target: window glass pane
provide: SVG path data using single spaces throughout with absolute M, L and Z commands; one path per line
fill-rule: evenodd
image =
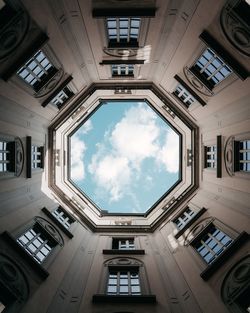
M 108 293 L 117 293 L 117 286 L 108 286 Z
M 120 286 L 120 292 L 123 293 L 128 293 L 128 286 Z

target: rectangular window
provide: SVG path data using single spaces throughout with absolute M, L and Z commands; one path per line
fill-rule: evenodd
M 212 89 L 218 84 L 226 78 L 232 73 L 232 71 L 226 63 L 218 56 L 216 54 L 211 48 L 207 48 L 204 52 L 199 58 L 190 70 L 198 77 L 199 77 L 206 86 L 210 89 Z
M 122 18 L 107 18 L 107 29 L 109 44 L 110 46 L 115 45 L 113 46 L 122 45 L 126 45 L 131 44 L 130 46 L 136 45 L 138 44 L 138 40 L 141 20 L 140 18 L 132 18 L 124 17 Z
M 42 166 L 42 154 L 41 150 L 42 151 L 41 147 L 36 146 L 32 145 L 32 169 L 34 169 L 41 168 Z
M 14 162 L 15 156 L 15 142 L 12 142 L 0 141 L 0 172 L 14 172 L 15 170 L 15 166 Z
M 22 79 L 29 85 L 37 92 L 45 83 L 47 83 L 50 78 L 54 75 L 57 70 L 56 69 L 41 50 L 39 50 L 25 65 L 18 70 L 17 75 Z
M 117 76 L 133 76 L 134 74 L 134 65 L 111 65 L 112 76 L 114 77 Z
M 134 238 L 113 238 L 112 245 L 112 249 L 127 250 L 131 249 L 135 249 L 135 247 Z
M 110 295 L 141 295 L 141 290 L 138 269 L 134 269 L 121 271 L 114 271 L 110 269 L 109 273 L 107 289 L 107 294 Z
M 242 140 L 244 141 L 240 141 L 239 146 L 239 167 L 240 171 L 246 172 L 250 172 L 250 140 Z
M 55 246 L 55 245 L 51 240 L 46 232 L 42 228 L 39 224 L 35 224 L 33 227 L 28 230 L 17 239 L 17 242 L 36 260 L 39 264 L 44 262 L 44 261 L 52 251 Z
M 70 90 L 71 89 L 67 86 L 66 86 L 51 100 L 51 103 L 55 105 L 60 109 L 65 102 L 72 96 L 75 94 Z
M 216 227 L 216 226 L 212 224 L 207 228 L 206 233 L 204 233 L 198 241 L 194 239 L 194 243 L 192 245 L 199 254 L 207 264 L 210 264 L 225 250 L 233 241 L 230 237 Z
M 73 225 L 74 221 L 61 207 L 59 207 L 54 211 L 52 212 L 53 216 L 55 216 L 58 221 L 67 229 L 69 229 L 72 223 Z
M 195 102 L 195 100 L 193 96 L 180 84 L 178 84 L 173 94 L 178 97 L 185 106 L 188 107 L 194 102 Z
M 217 158 L 217 149 L 216 145 L 212 145 L 210 146 L 206 146 L 206 167 L 209 168 L 215 169 L 216 168 Z
M 182 214 L 178 216 L 173 222 L 175 223 L 179 230 L 183 229 L 188 222 L 194 217 L 196 213 L 191 209 L 188 207 L 187 207 L 184 212 L 180 213 Z

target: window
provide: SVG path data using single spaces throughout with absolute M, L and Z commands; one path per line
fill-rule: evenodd
M 0 172 L 14 172 L 15 170 L 15 142 L 0 141 Z
M 134 74 L 134 65 L 111 65 L 112 76 L 114 77 L 115 76 L 133 76 Z
M 60 207 L 59 207 L 54 211 L 53 210 L 52 215 L 67 229 L 69 229 L 72 223 L 73 224 L 74 222 L 73 218 L 72 218 Z
M 26 231 L 18 238 L 17 237 L 17 242 L 33 257 L 39 264 L 43 263 L 48 256 L 56 245 L 56 243 L 43 228 L 40 224 L 36 223 L 35 225 Z
M 138 41 L 141 19 L 139 18 L 132 18 L 124 17 L 122 18 L 107 18 L 107 29 L 109 44 L 109 46 L 136 46 L 138 45 Z
M 110 270 L 109 273 L 107 289 L 107 294 L 110 295 L 141 295 L 141 290 L 139 276 L 139 270 L 137 269 L 132 269 L 130 270 L 124 270 L 118 271 Z
M 112 247 L 112 249 L 126 250 L 131 249 L 135 249 L 135 247 L 134 238 L 113 238 Z
M 184 212 L 182 212 L 180 216 L 179 216 L 173 221 L 180 230 L 184 228 L 184 227 L 189 221 L 193 219 L 194 215 L 196 214 L 191 208 L 187 207 Z
M 232 242 L 233 241 L 230 237 L 220 230 L 213 224 L 211 223 L 209 227 L 207 228 L 205 234 L 204 232 L 200 238 L 200 235 L 196 241 L 196 238 L 192 244 L 192 245 L 202 258 L 207 264 L 211 264 Z
M 241 141 L 236 141 L 234 142 L 235 150 L 235 171 L 250 172 L 250 140 L 243 140 Z
M 218 84 L 226 78 L 232 73 L 232 71 L 226 63 L 218 56 L 216 54 L 211 48 L 207 48 L 204 52 L 199 58 L 190 70 L 194 73 L 193 74 L 200 78 L 203 83 L 211 90 Z
M 51 100 L 51 103 L 55 105 L 60 109 L 63 105 L 70 97 L 74 95 L 74 94 L 68 86 L 66 86 Z
M 22 79 L 29 85 L 37 92 L 45 83 L 47 83 L 50 78 L 54 75 L 57 70 L 56 69 L 50 62 L 43 52 L 40 49 L 23 67 L 18 70 L 17 75 Z
M 205 167 L 209 168 L 214 169 L 216 168 L 217 158 L 217 149 L 216 145 L 212 145 L 210 146 L 206 146 L 205 149 Z
M 43 168 L 43 164 L 42 159 L 43 161 L 43 147 L 40 147 L 32 145 L 32 169 Z
M 178 97 L 185 106 L 188 107 L 194 102 L 195 102 L 195 100 L 193 96 L 180 84 L 178 84 L 173 94 Z

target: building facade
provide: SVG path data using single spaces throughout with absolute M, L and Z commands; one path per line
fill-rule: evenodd
M 219 312 L 250 312 L 249 204 L 250 200 L 250 132 L 249 79 L 250 5 L 244 0 L 195 1 L 147 0 L 143 1 L 57 0 L 36 1 L 26 0 L 1 0 L 0 5 L 0 256 L 0 312 L 43 313 L 67 312 L 108 313 Z M 156 111 L 177 129 L 182 139 L 179 157 L 181 176 L 177 184 L 171 189 L 145 214 L 110 214 L 100 209 L 72 184 L 68 173 L 70 156 L 68 138 L 74 129 L 106 99 L 113 100 L 146 99 Z

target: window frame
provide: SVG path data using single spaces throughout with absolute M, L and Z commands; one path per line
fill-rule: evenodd
M 144 265 L 140 260 L 129 257 L 125 257 L 119 258 L 113 258 L 105 261 L 104 266 L 104 270 L 101 270 L 101 282 L 98 283 L 97 287 L 100 293 L 94 294 L 92 299 L 93 303 L 156 303 L 156 296 L 150 293 L 149 283 Z M 111 294 L 107 294 L 107 290 L 109 281 L 110 272 L 114 272 L 119 271 L 123 272 L 130 271 L 138 271 L 140 282 L 140 295 L 118 294 L 119 293 Z
M 173 223 L 175 230 L 175 238 L 177 239 L 186 232 L 186 230 L 190 228 L 194 222 L 196 222 L 202 215 L 206 213 L 207 209 L 204 207 L 201 208 L 193 205 L 190 202 L 188 206 L 187 206 L 175 215 L 171 220 L 172 224 Z M 192 214 L 191 218 L 187 219 L 186 223 L 184 224 L 182 228 L 178 228 L 178 225 L 176 224 L 176 220 L 182 216 L 185 213 L 187 208 L 189 208 L 195 214 Z
M 121 77 L 134 77 L 135 69 L 135 65 L 133 64 L 111 64 L 110 66 L 111 70 L 111 74 L 112 78 Z M 115 73 L 116 72 L 118 73 Z
M 217 145 L 215 144 L 211 144 L 204 146 L 204 168 L 211 170 L 216 170 L 217 166 Z M 211 159 L 208 159 L 208 156 L 211 156 Z M 208 166 L 208 164 L 212 165 L 214 166 Z M 211 149 L 211 151 L 208 150 Z M 208 162 L 209 161 L 211 162 Z
M 196 100 L 194 96 L 180 83 L 178 83 L 175 88 L 173 92 L 173 95 L 187 108 L 188 108 L 196 102 Z M 179 93 L 177 92 L 179 88 L 180 89 L 181 89 Z M 183 97 L 186 93 L 186 97 L 184 99 Z M 192 100 L 189 104 L 188 101 L 190 101 L 190 98 Z
M 41 48 L 33 55 L 17 70 L 16 75 L 21 82 L 23 83 L 34 92 L 36 93 L 46 85 L 52 77 L 56 74 L 58 70 L 57 68 L 50 59 L 45 50 L 45 49 Z M 33 78 L 30 82 L 25 79 L 30 76 L 33 76 Z M 42 60 L 38 60 L 38 56 L 42 54 L 44 56 Z M 25 72 L 25 70 L 28 74 L 24 77 L 19 73 Z M 33 62 L 36 66 L 32 69 L 29 67 Z M 39 73 L 32 70 L 35 70 L 39 67 L 40 71 Z M 44 60 L 48 63 L 47 64 L 43 66 L 42 63 Z M 34 80 L 36 81 L 32 84 L 30 83 Z M 41 77 L 39 75 L 42 73 Z
M 71 87 L 70 87 L 68 83 L 66 86 L 62 88 L 50 102 L 51 105 L 55 106 L 59 109 L 61 109 L 75 94 Z M 62 94 L 63 97 L 64 95 L 64 99 L 60 98 L 60 94 Z
M 57 243 L 54 238 L 50 235 L 48 233 L 39 223 L 36 223 L 29 228 L 16 239 L 18 243 L 39 265 L 43 264 L 49 256 L 50 256 L 57 244 Z M 41 254 L 43 258 L 44 259 L 40 260 L 39 259 L 38 255 Z M 34 251 L 30 248 L 31 244 L 34 247 L 35 251 Z M 37 242 L 41 244 L 38 246 L 33 242 L 37 241 Z M 46 253 L 43 251 L 45 250 L 49 251 Z
M 217 87 L 231 75 L 235 72 L 231 69 L 231 68 L 223 59 L 223 58 L 210 47 L 206 46 L 203 50 L 202 52 L 189 69 L 210 91 L 214 90 Z M 213 82 L 211 82 L 217 73 L 220 73 L 224 78 L 220 80 L 217 78 L 215 78 L 219 81 L 217 83 Z M 221 71 L 221 69 L 227 68 L 227 70 L 229 74 L 225 76 L 224 75 Z M 210 72 L 210 76 L 205 72 L 209 72 L 209 67 L 213 67 L 215 68 L 214 72 Z M 207 59 L 206 54 L 206 53 L 211 55 L 212 57 L 209 59 Z M 201 64 L 203 63 L 202 59 L 206 60 L 206 64 Z M 216 62 L 221 64 L 220 66 L 216 67 Z M 199 67 L 201 66 L 203 65 L 203 67 Z
M 6 175 L 6 173 L 15 173 L 15 153 L 16 149 L 15 145 L 15 141 L 0 138 L 0 171 L 1 175 Z
M 64 211 L 70 218 L 72 221 L 72 222 L 69 228 L 67 229 L 53 214 L 53 212 L 55 209 L 51 211 L 50 211 L 45 207 L 42 208 L 42 212 L 52 220 L 63 232 L 69 239 L 72 239 L 74 236 L 72 232 L 72 231 L 75 227 L 76 221 L 76 219 L 61 206 L 59 204 L 60 209 Z
M 144 249 L 140 249 L 138 240 L 137 239 L 135 236 L 121 236 L 117 237 L 112 237 L 110 238 L 111 242 L 109 240 L 109 244 L 111 247 L 111 249 L 103 249 L 103 254 L 118 254 L 122 255 L 126 254 L 135 255 L 143 255 L 145 254 L 145 250 Z M 130 241 L 132 240 L 134 241 L 133 245 L 134 247 L 130 249 L 129 248 L 119 249 L 119 242 L 122 241 Z
M 234 172 L 238 172 L 246 174 L 249 174 L 250 172 L 250 139 L 243 139 L 241 140 L 235 140 L 234 143 Z M 249 164 L 249 170 L 244 170 L 244 165 L 246 165 L 246 168 Z M 243 165 L 243 169 L 241 169 L 241 164 Z M 246 146 L 244 149 L 244 144 L 246 144 Z M 241 149 L 241 143 L 243 147 Z M 243 154 L 242 158 L 241 155 L 241 154 Z M 244 160 L 244 156 L 245 154 L 245 158 Z
M 190 244 L 195 251 L 206 264 L 209 265 L 213 264 L 214 261 L 232 244 L 234 239 L 232 238 L 211 221 L 205 228 L 204 230 L 203 230 L 194 238 Z M 205 254 L 203 257 L 201 253 L 200 254 L 201 248 L 200 250 L 201 247 L 205 248 L 208 251 L 206 255 L 210 253 L 212 256 L 210 260 L 211 261 L 206 261 Z M 224 240 L 225 237 L 227 237 L 230 239 L 225 243 L 227 244 L 223 244 L 221 240 Z M 222 237 L 220 241 L 216 236 L 221 233 L 223 237 Z M 220 250 L 217 252 L 214 250 L 216 246 L 220 246 Z M 212 247 L 209 246 L 210 242 L 213 242 L 217 244 Z M 206 235 L 208 238 L 205 242 L 204 238 Z M 215 231 L 211 235 L 211 230 Z M 210 240 L 209 244 L 206 242 Z M 217 232 L 215 236 L 215 234 L 216 230 Z M 198 244 L 200 244 L 199 247 L 198 246 L 197 248 Z
M 105 25 L 107 42 L 108 48 L 116 48 L 129 47 L 136 48 L 139 46 L 139 42 L 140 34 L 141 30 L 142 18 L 138 17 L 107 17 L 105 20 Z M 131 37 L 131 29 L 138 29 L 138 34 L 134 37 L 136 38 Z M 121 30 L 125 30 L 123 29 L 127 29 L 127 36 L 124 38 L 120 38 L 121 36 Z M 131 27 L 133 21 L 138 21 L 139 19 L 139 27 Z M 125 20 L 126 19 L 128 23 L 127 27 L 123 26 L 119 26 L 121 25 L 121 20 Z M 114 33 L 115 38 L 111 38 L 112 36 L 109 30 L 115 30 L 116 36 Z M 111 27 L 111 25 L 109 28 L 109 22 L 113 22 L 115 21 L 116 26 Z
M 206 281 L 211 278 L 212 275 L 225 263 L 229 261 L 231 256 L 237 252 L 243 244 L 249 240 L 250 235 L 244 231 L 240 233 L 232 229 L 215 218 L 211 217 L 208 217 L 201 220 L 192 227 L 185 240 L 184 246 L 191 246 L 190 252 L 193 256 L 197 262 L 201 270 L 200 277 Z M 202 257 L 193 245 L 195 245 L 208 231 L 212 224 L 226 235 L 232 239 L 232 241 L 213 261 L 208 264 Z
M 106 291 L 106 295 L 114 295 L 112 296 L 119 295 L 125 295 L 129 296 L 140 295 L 142 294 L 141 289 L 141 282 L 139 270 L 139 267 L 130 267 L 126 268 L 114 269 L 111 267 L 109 267 L 107 280 Z M 132 273 L 136 273 L 138 282 L 138 284 L 132 284 L 132 282 L 130 282 L 134 279 L 130 277 L 134 274 Z M 109 287 L 113 287 L 115 286 L 116 288 L 116 292 L 110 292 L 108 291 Z M 139 291 L 137 292 L 132 292 L 133 286 L 139 286 Z M 127 286 L 127 292 L 123 291 L 122 293 L 121 288 Z M 126 280 L 126 278 L 121 276 L 127 276 L 127 285 L 124 281 L 123 283 L 122 280 Z M 114 283 L 110 283 L 111 280 L 116 280 L 116 284 Z M 117 278 L 111 277 L 112 276 L 110 275 L 118 277 Z M 128 273 L 126 274 L 123 273 Z

